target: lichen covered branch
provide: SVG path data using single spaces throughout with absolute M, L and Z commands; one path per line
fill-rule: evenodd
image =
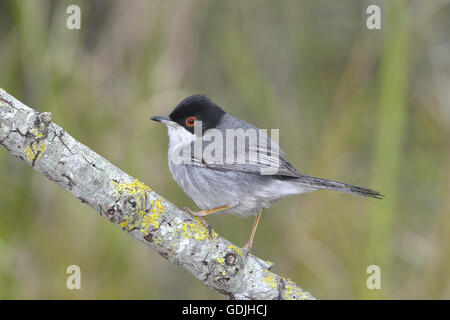
M 251 255 L 246 256 L 239 248 L 220 236 L 214 231 L 210 234 L 205 226 L 197 219 L 179 209 L 156 193 L 142 182 L 130 176 L 90 149 L 70 136 L 64 129 L 52 122 L 50 113 L 40 113 L 26 106 L 0 88 L 0 144 L 12 154 L 26 162 L 49 179 L 61 186 L 82 202 L 94 208 L 100 215 L 116 225 L 124 231 L 148 245 L 174 265 L 183 268 L 202 281 L 204 285 L 212 288 L 231 299 L 314 299 L 311 295 L 298 287 L 290 280 L 280 277 L 270 271 L 271 264 Z

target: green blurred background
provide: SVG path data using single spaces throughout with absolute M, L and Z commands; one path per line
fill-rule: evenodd
M 171 178 L 167 165 L 167 137 L 165 128 L 148 120 L 150 116 L 166 114 L 183 98 L 194 93 L 206 93 L 228 112 L 262 128 L 280 128 L 280 142 L 291 161 L 301 172 L 373 188 L 388 196 L 381 201 L 324 191 L 287 198 L 264 212 L 256 237 L 253 254 L 275 263 L 273 271 L 290 278 L 318 298 L 369 299 L 375 298 L 450 299 L 450 1 L 425 1 L 333 1 L 190 0 L 178 1 L 13 1 L 0 1 L 0 87 L 37 110 L 52 112 L 54 121 L 66 129 L 70 134 L 180 207 L 196 207 Z M 218 294 L 103 219 L 97 213 L 2 149 L 0 155 L 0 299 L 33 298 L 222 299 Z M 208 221 L 222 236 L 242 246 L 249 236 L 253 220 L 217 214 Z M 366 7 L 374 3 L 382 8 L 382 30 L 366 29 Z M 82 290 L 66 289 L 66 267 L 73 264 L 81 266 Z M 66 29 L 66 7 L 78 3 L 82 14 L 81 30 Z M 381 290 L 368 290 L 366 268 L 373 264 L 381 266 Z

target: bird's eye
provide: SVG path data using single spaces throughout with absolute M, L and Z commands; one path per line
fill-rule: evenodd
M 194 126 L 196 121 L 197 121 L 197 118 L 194 116 L 190 116 L 192 117 L 188 117 L 186 120 L 186 124 L 188 127 L 192 127 Z

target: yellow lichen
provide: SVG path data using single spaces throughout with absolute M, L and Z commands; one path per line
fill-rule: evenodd
M 266 270 L 265 271 L 265 272 L 270 273 L 266 278 L 265 276 L 264 282 L 269 283 L 267 284 L 273 288 L 273 289 L 277 289 L 278 285 L 277 281 L 274 274 Z
M 219 264 L 224 264 L 225 261 L 223 257 L 218 257 L 217 260 Z
M 240 255 L 242 255 L 242 251 L 237 246 L 233 245 L 229 245 L 228 248 L 233 250 L 239 254 Z
M 188 239 L 195 239 L 200 241 L 204 241 L 205 240 L 209 241 L 211 238 L 207 229 L 205 226 L 197 224 L 198 223 L 183 223 L 181 227 L 181 232 L 184 237 Z
M 28 161 L 31 162 L 38 160 L 40 160 L 43 156 L 47 148 L 46 142 L 42 141 L 38 141 L 40 142 L 33 143 L 28 146 L 24 149 L 24 152 L 26 156 Z
M 36 138 L 40 138 L 44 137 L 44 134 L 42 132 L 38 132 L 40 131 L 36 128 L 32 128 L 30 131 L 30 133 L 32 133 Z
M 210 235 L 208 228 L 203 224 L 199 217 L 195 217 L 197 223 L 188 223 L 186 222 L 182 223 L 181 228 L 181 232 L 182 236 L 188 239 L 194 239 L 200 241 L 207 241 L 214 240 L 216 241 L 219 236 L 213 229 Z
M 140 226 L 140 230 L 144 235 L 148 235 L 151 227 L 158 229 L 160 225 L 159 220 L 161 216 L 166 210 L 163 204 L 163 200 L 159 198 L 156 200 L 151 200 L 151 208 L 149 212 L 146 212 L 145 201 L 146 201 L 147 193 L 151 191 L 151 189 L 143 183 L 136 179 L 133 183 L 119 183 L 112 180 L 110 182 L 111 186 L 113 189 L 117 198 L 119 198 L 122 194 L 133 195 L 137 202 L 136 207 L 137 215 L 125 216 L 125 220 L 120 223 L 121 227 L 130 231 Z
M 305 292 L 300 289 L 296 287 L 295 283 L 291 280 L 284 278 L 282 278 L 286 281 L 285 290 L 285 299 L 288 300 L 296 300 L 300 298 L 301 300 L 305 300 L 309 298 L 310 297 L 309 293 Z
M 139 197 L 138 201 L 139 200 L 143 200 L 141 199 L 146 197 L 146 192 L 150 192 L 151 190 L 150 188 L 143 183 L 136 179 L 134 182 L 130 183 L 121 183 L 111 180 L 110 183 L 113 188 L 115 192 L 117 197 L 119 197 L 122 193 L 126 192 L 124 193 L 135 195 Z
M 142 216 L 141 227 L 140 231 L 144 234 L 147 235 L 151 226 L 152 227 L 157 230 L 159 227 L 159 220 L 161 216 L 161 214 L 165 212 L 165 208 L 162 204 L 162 200 L 163 199 L 159 198 L 156 200 L 152 200 L 152 207 L 150 211 L 150 213 L 147 213 Z

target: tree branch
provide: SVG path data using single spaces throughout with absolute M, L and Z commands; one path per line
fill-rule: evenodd
M 311 295 L 300 288 L 292 281 L 279 276 L 269 271 L 271 264 L 251 255 L 246 256 L 239 248 L 220 236 L 214 230 L 211 236 L 206 227 L 197 219 L 182 211 L 153 191 L 143 183 L 127 174 L 93 151 L 73 138 L 62 128 L 52 122 L 50 113 L 40 113 L 26 106 L 0 88 L 0 144 L 15 156 L 21 159 L 51 180 L 64 188 L 82 202 L 92 207 L 104 217 L 132 236 L 148 245 L 174 265 L 182 267 L 209 287 L 232 299 L 314 299 Z

